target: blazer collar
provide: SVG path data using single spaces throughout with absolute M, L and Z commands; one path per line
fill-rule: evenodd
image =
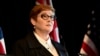
M 26 39 L 29 45 L 29 48 L 40 48 L 41 46 L 41 45 L 37 39 L 36 38 L 34 34 L 32 33 L 34 32 L 30 32 L 27 36 L 26 38 L 28 39 Z M 35 45 L 35 46 L 34 47 L 34 45 Z
M 34 34 L 32 33 L 34 32 L 32 32 L 28 34 L 26 38 L 27 42 L 28 42 L 29 48 L 34 48 L 34 50 L 35 50 L 39 53 L 44 56 L 44 55 L 53 56 L 49 51 L 46 50 L 48 49 L 44 49 L 46 48 L 42 46 L 36 38 Z

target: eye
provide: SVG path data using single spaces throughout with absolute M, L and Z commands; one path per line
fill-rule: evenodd
M 55 16 L 53 15 L 50 16 L 46 14 L 41 14 L 41 18 L 45 20 L 46 20 L 50 18 L 52 20 L 56 19 L 55 18 Z
M 51 18 L 55 18 L 55 16 L 53 14 L 52 16 L 48 16 Z
M 43 15 L 42 13 L 41 18 L 46 18 L 48 16 L 44 14 Z

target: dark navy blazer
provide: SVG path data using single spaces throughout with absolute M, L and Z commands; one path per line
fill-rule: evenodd
M 13 55 L 16 56 L 54 56 L 46 49 L 44 49 L 46 48 L 42 46 L 38 41 L 33 33 L 32 32 L 30 33 L 25 37 L 27 38 L 22 39 L 17 41 L 13 49 Z M 68 56 L 68 53 L 64 47 L 60 44 L 52 40 L 51 41 L 52 43 L 56 49 L 59 55 L 60 56 Z

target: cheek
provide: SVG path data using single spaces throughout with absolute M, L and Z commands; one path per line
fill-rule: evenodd
M 52 25 L 54 25 L 54 21 L 53 20 Z
M 54 21 L 52 23 L 54 26 Z M 56 22 L 55 21 L 55 23 L 56 23 Z
M 38 22 L 41 27 L 46 24 L 44 21 L 40 21 Z

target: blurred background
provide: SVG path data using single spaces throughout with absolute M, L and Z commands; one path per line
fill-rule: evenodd
M 62 34 L 62 37 L 61 42 L 62 40 L 65 44 L 70 56 L 74 56 L 78 54 L 80 51 L 80 50 L 84 36 L 84 35 L 87 31 L 87 27 L 88 23 L 90 23 L 91 22 L 93 17 L 95 17 L 96 21 L 95 21 L 97 28 L 98 32 L 98 36 L 96 41 L 98 41 L 98 43 L 95 43 L 99 45 L 96 45 L 99 51 L 100 44 L 99 42 L 100 38 L 99 36 L 100 32 L 99 34 L 100 28 L 100 2 L 98 1 L 79 1 L 75 0 L 75 1 L 57 0 L 53 0 L 53 5 L 56 10 L 56 14 L 57 18 L 58 26 L 60 34 L 61 36 Z M 0 12 L 0 26 L 2 27 L 5 40 L 5 42 L 8 55 L 9 54 L 11 53 L 13 44 L 19 39 L 24 37 L 30 29 L 30 24 L 28 18 L 29 20 L 29 13 L 31 9 L 35 4 L 35 1 L 37 0 L 1 0 L 0 3 L 1 4 L 0 7 L 1 7 Z M 94 15 L 91 14 L 91 11 L 94 10 Z

